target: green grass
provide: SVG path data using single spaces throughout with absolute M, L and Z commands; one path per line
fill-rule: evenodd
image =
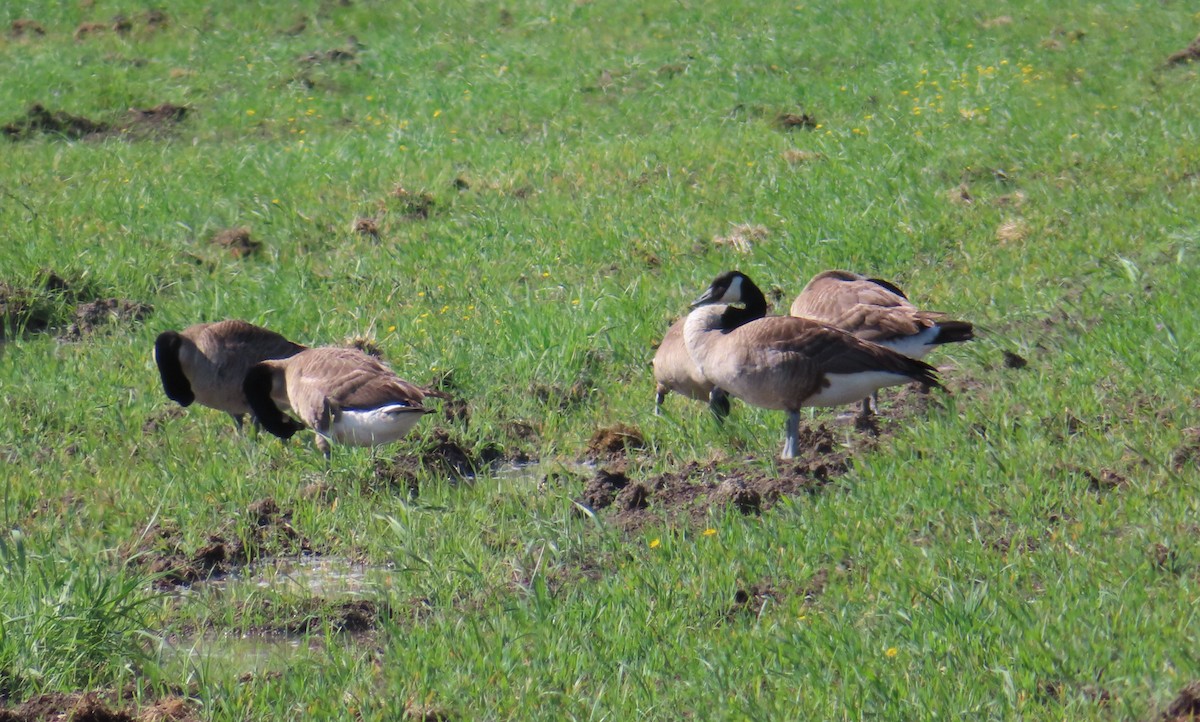
M 0 39 L 0 125 L 19 120 L 31 104 L 111 122 L 165 101 L 189 107 L 189 117 L 157 138 L 0 140 L 0 282 L 24 295 L 19 321 L 66 327 L 76 301 L 114 297 L 152 304 L 152 315 L 64 342 L 51 333 L 12 334 L 0 347 L 0 699 L 137 682 L 145 699 L 183 688 L 207 720 L 342 716 L 349 705 L 371 720 L 436 710 L 456 719 L 715 719 L 1150 718 L 1200 673 L 1197 641 L 1199 477 L 1193 461 L 1175 462 L 1200 420 L 1199 131 L 1193 117 L 1197 66 L 1162 67 L 1197 34 L 1200 18 L 1183 5 L 1075 2 L 884 4 L 597 2 L 381 3 L 308 2 L 282 12 L 272 3 L 166 4 L 167 26 L 148 28 L 141 3 L 5 3 L 0 27 L 31 17 L 47 34 Z M 954 395 L 902 423 L 824 492 L 789 499 L 758 518 L 714 509 L 705 529 L 667 520 L 630 534 L 574 509 L 588 472 L 574 466 L 597 427 L 634 423 L 647 437 L 629 472 L 641 478 L 714 459 L 723 470 L 774 468 L 783 416 L 738 405 L 725 429 L 678 396 L 655 418 L 648 360 L 660 335 L 717 273 L 736 267 L 790 299 L 816 271 L 836 266 L 896 280 L 919 303 L 977 323 L 981 339 L 936 355 Z M 468 448 L 523 447 L 545 465 L 533 479 L 492 474 L 454 485 L 425 470 L 416 500 L 379 482 L 370 452 L 338 449 L 329 470 L 310 444 L 236 437 L 224 415 L 197 407 L 171 418 L 149 352 L 158 331 L 221 318 L 247 318 L 309 345 L 372 336 L 401 375 L 422 384 L 449 372 L 472 412 L 468 426 L 434 418 L 390 452 L 415 451 L 440 425 Z M 237 663 L 190 663 L 158 651 L 154 636 L 237 635 L 304 599 L 255 589 L 164 598 L 127 552 L 154 522 L 174 522 L 188 551 L 266 495 L 292 514 L 291 525 L 324 553 L 396 566 L 395 583 L 374 599 L 391 610 L 366 645 L 323 628 L 312 646 L 241 682 Z M 220 229 L 245 225 L 262 250 L 239 260 L 210 242 Z M 768 230 L 747 255 L 711 242 L 743 222 Z M 79 23 L 129 16 L 134 30 L 72 39 Z M 777 116 L 811 112 L 818 128 L 782 130 Z M 734 596 L 757 585 L 776 590 L 747 609 Z M 405 217 L 423 193 L 433 199 L 428 219 Z M 348 62 L 303 59 L 339 48 L 355 52 Z M 1091 487 L 1104 469 L 1126 480 L 1111 490 Z M 1029 358 L 1024 371 L 1003 368 L 1003 349 Z M 532 423 L 536 441 L 513 438 L 510 421 Z M 353 232 L 362 217 L 378 221 L 378 239 Z M 48 270 L 67 280 L 67 291 L 42 288 Z M 333 487 L 335 500 L 303 491 L 316 480 Z

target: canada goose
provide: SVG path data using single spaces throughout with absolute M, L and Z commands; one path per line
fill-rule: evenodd
M 973 340 L 973 325 L 968 322 L 945 319 L 944 313 L 919 310 L 911 303 L 901 289 L 886 280 L 868 278 L 859 274 L 841 270 L 823 271 L 813 277 L 793 302 L 790 311 L 791 316 L 811 318 L 836 327 L 865 340 L 880 344 L 912 358 L 921 359 L 941 344 Z M 862 417 L 870 416 L 870 398 L 863 400 Z
M 266 430 L 282 438 L 290 438 L 297 428 L 284 411 L 291 411 L 317 433 L 317 446 L 328 460 L 330 456 L 330 441 L 353 446 L 377 446 L 403 438 L 428 410 L 421 405 L 427 391 L 401 379 L 379 360 L 357 349 L 323 347 L 308 349 L 286 359 L 262 361 L 248 371 L 244 384 L 245 395 L 256 418 Z
M 247 371 L 260 361 L 290 357 L 306 348 L 270 330 L 239 320 L 227 320 L 218 322 L 193 325 L 180 332 L 166 330 L 156 338 L 153 355 L 159 371 L 163 388 L 168 398 L 187 408 L 193 402 L 228 413 L 238 429 L 242 428 L 244 415 L 252 411 L 243 392 L 243 381 Z
M 668 330 L 659 346 L 653 361 L 653 369 L 656 382 L 656 400 L 655 413 L 659 414 L 667 392 L 672 391 L 696 400 L 709 402 L 710 410 L 718 419 L 722 419 L 730 413 L 728 394 L 703 376 L 688 352 L 684 341 L 683 332 L 686 316 L 673 324 Z M 742 308 L 737 310 L 739 324 L 765 316 L 768 308 L 766 298 L 757 287 L 744 288 L 740 302 Z
M 934 367 L 810 318 L 771 316 L 746 320 L 746 309 L 731 305 L 762 294 L 749 277 L 733 270 L 717 277 L 694 305 L 685 322 L 684 337 L 689 354 L 705 378 L 732 395 L 758 407 L 787 411 L 786 438 L 781 457 L 788 460 L 797 454 L 800 408 L 807 406 L 836 406 L 857 401 L 880 387 L 918 382 L 934 387 L 939 386 Z
M 730 411 L 728 395 L 703 377 L 688 353 L 684 343 L 683 332 L 686 317 L 678 320 L 668 329 L 657 350 L 652 362 L 654 378 L 656 382 L 655 414 L 660 415 L 666 395 L 671 391 L 698 401 L 708 401 L 711 412 L 719 419 L 726 417 Z

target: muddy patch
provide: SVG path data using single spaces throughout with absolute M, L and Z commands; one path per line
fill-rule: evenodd
M 495 443 L 484 444 L 477 452 L 462 444 L 445 429 L 435 428 L 428 442 L 416 453 L 403 453 L 376 463 L 370 486 L 386 489 L 404 489 L 412 497 L 418 496 L 421 471 L 455 481 L 473 477 L 479 472 L 490 468 L 494 468 L 506 459 L 505 451 Z
M 167 521 L 155 524 L 139 539 L 122 547 L 121 554 L 127 564 L 140 568 L 154 575 L 156 587 L 167 588 L 190 585 L 197 582 L 225 575 L 266 555 L 295 555 L 314 553 L 314 545 L 291 525 L 291 511 L 281 510 L 273 499 L 267 497 L 252 504 L 239 516 L 228 520 L 195 549 L 186 547 L 177 524 Z
M 627 455 L 630 451 L 645 448 L 645 439 L 640 429 L 635 426 L 621 423 L 612 426 L 600 428 L 594 432 L 585 449 L 585 456 L 590 459 L 597 460 L 609 459 Z
M 256 254 L 262 248 L 262 243 L 253 239 L 249 227 L 237 227 L 220 231 L 212 237 L 211 244 L 221 249 L 237 260 Z
M 195 703 L 181 697 L 166 697 L 140 707 L 133 701 L 111 692 L 89 691 L 72 693 L 50 693 L 39 695 L 16 706 L 8 708 L 0 708 L 0 722 L 43 722 L 49 720 L 67 720 L 77 722 L 199 722 L 198 710 Z
M 15 39 L 27 37 L 40 37 L 46 34 L 44 27 L 38 22 L 34 20 L 26 18 L 13 20 L 8 33 L 9 37 Z
M 1200 35 L 1185 48 L 1170 55 L 1167 59 L 1165 65 L 1168 67 L 1187 64 L 1198 61 L 1200 61 Z
M 1112 695 L 1108 690 L 1098 686 L 1089 684 L 1074 684 L 1067 682 L 1055 680 L 1039 680 L 1037 684 L 1036 699 L 1047 701 L 1061 702 L 1075 696 L 1094 704 L 1105 705 L 1112 701 Z
M 1172 462 L 1176 470 L 1181 470 L 1193 468 L 1200 464 L 1200 427 L 1192 427 L 1183 430 L 1183 441 L 1172 455 Z
M 801 597 L 807 602 L 812 602 L 822 595 L 828 583 L 829 573 L 828 568 L 821 568 L 804 584 L 793 582 L 777 582 L 770 577 L 754 584 L 739 586 L 735 591 L 732 602 L 724 616 L 730 620 L 745 616 L 758 617 L 771 605 L 793 597 Z
M 1157 719 L 1161 722 L 1190 722 L 1200 718 L 1200 681 L 1194 681 L 1185 686 Z
M 252 626 L 248 633 L 261 636 L 278 635 L 301 636 L 328 630 L 353 634 L 360 634 L 376 629 L 381 619 L 391 616 L 389 609 L 369 600 L 330 601 L 322 598 L 310 598 L 294 604 L 284 604 L 267 601 L 260 602 L 239 611 L 239 616 L 264 617 L 273 621 L 268 624 Z
M 635 531 L 654 521 L 685 519 L 696 525 L 705 524 L 712 508 L 732 508 L 744 515 L 758 515 L 770 509 L 782 499 L 805 493 L 816 493 L 849 469 L 850 460 L 847 454 L 830 446 L 824 451 L 814 449 L 810 458 L 781 463 L 776 474 L 748 468 L 719 468 L 716 463 L 703 464 L 691 461 L 678 470 L 640 479 L 619 468 L 600 468 L 588 482 L 576 503 L 589 513 L 601 516 L 611 523 L 628 531 Z
M 351 63 L 357 61 L 358 47 L 357 42 L 352 39 L 347 46 L 320 51 L 313 51 L 298 57 L 297 61 L 300 65 L 309 66 L 328 64 Z M 293 34 L 299 34 L 302 30 Z
M 1008 350 L 1003 350 L 1003 368 L 1018 370 L 1028 367 L 1028 360 L 1016 353 Z
M 0 339 L 57 330 L 70 340 L 76 340 L 105 325 L 141 321 L 151 313 L 153 307 L 136 301 L 100 297 L 97 289 L 90 282 L 67 279 L 51 270 L 43 271 L 32 286 L 20 286 L 0 281 Z
M 63 335 L 64 339 L 74 341 L 80 340 L 95 333 L 103 328 L 115 325 L 124 325 L 142 321 L 152 313 L 153 307 L 147 304 L 126 299 L 108 298 L 82 303 L 76 306 L 71 322 L 67 327 Z
M 560 385 L 532 382 L 528 388 L 528 393 L 538 400 L 541 405 L 557 409 L 561 411 L 568 411 L 583 405 L 591 399 L 594 391 L 593 383 L 587 378 L 581 378 L 568 387 L 564 387 Z
M 146 139 L 164 134 L 186 118 L 190 111 L 187 107 L 166 103 L 143 109 L 131 108 L 123 116 L 111 121 L 93 119 L 59 110 L 51 110 L 40 104 L 33 104 L 23 116 L 4 125 L 0 131 L 12 141 L 30 140 L 39 136 L 49 136 L 72 140 L 100 140 L 110 137 L 121 137 L 133 140 Z
M 382 210 L 400 215 L 405 220 L 426 220 L 434 213 L 436 202 L 432 194 L 424 191 L 412 191 L 401 185 L 394 186 L 387 199 L 381 204 Z
M 818 122 L 814 116 L 805 112 L 786 112 L 778 115 L 775 122 L 779 128 L 786 131 L 798 129 L 805 129 L 809 130 L 816 129 Z

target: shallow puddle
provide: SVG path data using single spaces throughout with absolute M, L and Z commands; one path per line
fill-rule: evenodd
M 256 674 L 281 670 L 301 657 L 309 655 L 320 648 L 316 641 L 319 635 L 307 639 L 298 635 L 229 635 L 208 633 L 197 637 L 164 639 L 161 643 L 160 659 L 165 668 L 180 664 L 190 670 L 212 671 L 237 675 Z
M 317 597 L 331 600 L 373 597 L 389 591 L 396 583 L 397 570 L 389 566 L 363 564 L 338 557 L 301 556 L 297 557 L 279 557 L 259 561 L 243 569 L 218 579 L 194 584 L 191 591 L 196 592 L 211 590 L 226 591 L 249 587 L 271 591 L 275 593 Z

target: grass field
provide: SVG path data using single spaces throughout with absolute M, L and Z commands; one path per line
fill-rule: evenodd
M 136 719 L 1159 719 L 1189 683 L 1200 680 L 1200 127 L 1195 113 L 1200 64 L 1167 62 L 1200 32 L 1200 15 L 1185 3 L 911 3 L 469 2 L 164 3 L 15 1 L 0 5 L 0 325 L 0 697 L 13 719 L 36 719 L 36 706 L 123 712 Z M 832 410 L 804 420 L 817 444 L 797 464 L 778 461 L 784 415 L 737 405 L 724 427 L 678 395 L 655 417 L 650 362 L 656 341 L 716 274 L 737 267 L 770 290 L 778 314 L 816 271 L 841 267 L 897 281 L 917 303 L 976 323 L 980 339 L 934 355 L 949 393 L 884 392 L 880 435 L 866 436 Z M 237 434 L 224 414 L 166 400 L 149 352 L 159 331 L 225 318 L 246 318 L 306 344 L 372 343 L 405 379 L 442 386 L 456 397 L 408 439 L 378 451 L 337 448 L 328 467 L 310 440 Z M 306 553 L 370 577 L 353 590 L 288 583 L 271 564 Z M 454 459 L 478 464 L 474 478 L 455 473 Z

